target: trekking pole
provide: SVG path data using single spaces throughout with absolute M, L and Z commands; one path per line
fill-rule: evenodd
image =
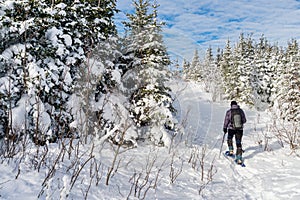
M 223 145 L 225 138 L 226 133 L 224 133 L 222 140 L 221 146 L 219 154 L 219 159 L 222 151 Z

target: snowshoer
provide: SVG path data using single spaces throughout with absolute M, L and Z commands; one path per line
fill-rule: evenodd
M 237 103 L 236 101 L 232 101 L 230 105 L 231 107 L 226 113 L 224 121 L 223 131 L 225 135 L 226 134 L 228 129 L 228 133 L 227 142 L 229 150 L 229 154 L 234 155 L 234 151 L 233 142 L 232 140 L 235 135 L 236 146 L 237 150 L 236 151 L 236 162 L 239 164 L 243 163 L 242 158 L 242 142 L 243 130 L 243 126 L 246 122 L 246 118 L 244 112 Z

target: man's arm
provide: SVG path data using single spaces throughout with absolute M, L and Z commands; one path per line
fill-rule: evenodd
M 227 110 L 224 121 L 223 128 L 224 133 L 228 132 L 227 131 L 228 126 L 230 121 L 230 109 L 228 112 Z
M 242 122 L 244 125 L 247 121 L 244 111 L 241 109 L 242 113 Z

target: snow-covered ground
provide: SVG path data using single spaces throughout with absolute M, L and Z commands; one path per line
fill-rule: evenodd
M 116 158 L 115 167 L 109 180 L 107 180 L 108 168 L 112 166 L 112 162 L 116 151 L 112 151 L 110 145 L 94 142 L 95 146 L 79 150 L 81 157 L 77 160 L 68 160 L 65 154 L 64 162 L 60 162 L 53 168 L 49 161 L 40 166 L 34 164 L 34 156 L 22 160 L 22 164 L 18 166 L 18 160 L 7 159 L 0 164 L 0 199 L 85 199 L 175 199 L 265 199 L 275 200 L 280 199 L 300 199 L 300 163 L 299 150 L 293 153 L 287 144 L 281 147 L 279 140 L 270 132 L 272 124 L 267 113 L 259 113 L 241 104 L 246 114 L 248 122 L 245 126 L 243 141 L 244 157 L 246 167 L 238 166 L 231 160 L 220 154 L 221 143 L 223 134 L 222 128 L 225 112 L 229 107 L 229 102 L 210 102 L 210 95 L 203 92 L 200 86 L 194 83 L 172 82 L 171 86 L 176 95 L 176 105 L 180 122 L 185 128 L 185 135 L 177 135 L 171 148 L 159 147 L 154 147 L 148 144 L 140 143 L 138 147 L 130 150 L 122 149 Z M 52 143 L 48 153 L 50 160 L 54 161 L 59 155 L 59 145 Z M 51 170 L 55 170 L 55 174 L 45 179 Z M 226 151 L 227 146 L 225 141 L 221 152 Z M 202 168 L 202 157 L 206 162 Z M 34 165 L 38 170 L 30 170 Z M 38 152 L 32 148 L 33 154 Z M 94 158 L 89 159 L 92 153 Z M 76 149 L 76 145 L 71 146 Z
M 203 93 L 200 86 L 192 83 L 189 83 L 179 97 L 180 104 L 182 113 L 189 112 L 188 123 L 191 132 L 195 133 L 195 144 L 202 142 L 208 145 L 209 152 L 207 156 L 212 157 L 216 156 L 215 165 L 217 172 L 213 179 L 212 183 L 208 185 L 204 193 L 204 199 L 300 199 L 300 169 L 299 171 L 300 162 L 299 151 L 293 153 L 286 143 L 283 149 L 279 141 L 270 130 L 272 130 L 272 123 L 270 119 L 270 115 L 266 113 L 257 112 L 245 106 L 241 105 L 246 114 L 247 120 L 244 131 L 243 144 L 245 164 L 245 168 L 238 166 L 229 159 L 225 158 L 222 153 L 219 158 L 219 155 L 223 133 L 222 128 L 225 112 L 229 107 L 229 102 L 214 103 L 210 102 L 210 95 Z M 227 147 L 225 140 L 222 150 L 222 152 L 226 151 Z M 201 198 L 191 195 L 187 195 L 193 199 L 199 199 Z M 179 86 L 174 87 L 174 89 L 184 87 L 180 82 Z

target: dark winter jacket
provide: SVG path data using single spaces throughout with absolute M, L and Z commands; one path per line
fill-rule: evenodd
M 233 129 L 233 126 L 231 122 L 231 109 L 240 109 L 242 117 L 242 123 L 245 124 L 246 122 L 246 117 L 244 111 L 241 109 L 240 108 L 238 105 L 233 105 L 230 107 L 232 108 L 227 111 L 225 116 L 223 129 Z

